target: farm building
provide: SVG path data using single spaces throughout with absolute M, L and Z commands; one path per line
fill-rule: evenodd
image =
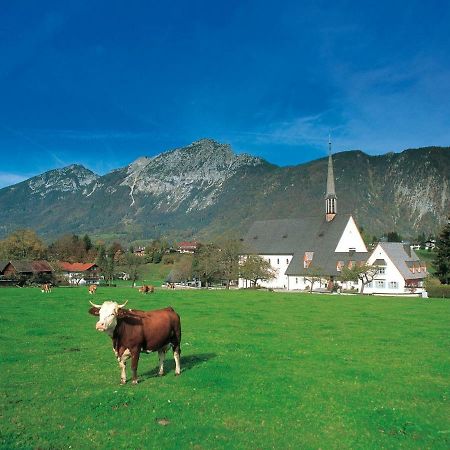
M 57 263 L 61 270 L 64 277 L 71 284 L 97 284 L 99 281 L 99 272 L 97 264 L 93 263 L 73 263 L 61 261 Z
M 49 262 L 44 260 L 16 260 L 12 261 L 3 261 L 0 265 L 0 274 L 4 280 L 17 279 L 24 281 L 34 278 L 44 281 L 50 280 L 53 273 L 53 269 Z

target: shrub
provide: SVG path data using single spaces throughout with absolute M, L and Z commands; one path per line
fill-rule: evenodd
M 440 283 L 439 279 L 432 277 L 428 277 L 425 282 L 425 287 L 427 291 L 430 298 L 450 298 L 450 285 L 445 285 Z

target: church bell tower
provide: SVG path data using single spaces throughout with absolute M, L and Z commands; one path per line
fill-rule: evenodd
M 329 136 L 329 150 L 328 163 L 327 186 L 327 192 L 325 197 L 326 209 L 326 221 L 329 222 L 333 220 L 337 212 L 336 205 L 337 207 L 337 199 L 335 191 L 335 187 L 333 167 L 331 148 L 331 136 Z

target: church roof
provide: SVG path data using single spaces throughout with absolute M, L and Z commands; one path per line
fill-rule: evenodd
M 244 239 L 244 248 L 249 254 L 271 255 L 294 254 L 290 264 L 285 275 L 303 275 L 313 268 L 323 270 L 323 274 L 338 275 L 337 266 L 341 260 L 345 266 L 351 261 L 358 262 L 367 260 L 368 253 L 334 253 L 337 246 L 351 215 L 342 215 L 336 215 L 332 221 L 327 222 L 324 215 L 307 217 L 296 219 L 289 219 L 258 221 L 252 225 Z M 305 253 L 313 252 L 312 259 L 305 269 Z

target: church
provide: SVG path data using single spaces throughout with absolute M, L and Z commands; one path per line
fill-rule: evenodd
M 329 142 L 327 185 L 324 213 L 319 216 L 306 216 L 295 219 L 284 219 L 257 221 L 253 223 L 243 240 L 246 254 L 259 255 L 268 261 L 277 274 L 275 278 L 259 283 L 263 287 L 275 289 L 300 290 L 307 289 L 311 284 L 309 278 L 313 275 L 320 274 L 322 286 L 329 283 L 338 278 L 343 267 L 366 262 L 370 256 L 353 217 L 349 214 L 338 214 L 331 148 L 331 142 Z M 247 287 L 246 280 L 239 279 L 239 287 Z

